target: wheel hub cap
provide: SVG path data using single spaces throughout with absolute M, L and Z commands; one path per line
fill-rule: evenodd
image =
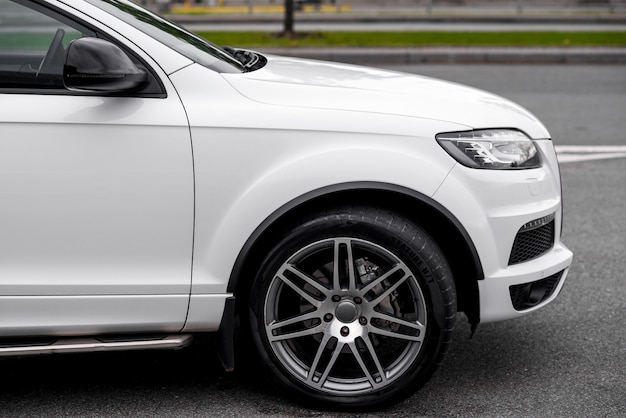
M 358 315 L 358 311 L 356 305 L 351 302 L 346 300 L 339 303 L 336 309 L 335 314 L 338 320 L 344 323 L 349 323 L 353 322 L 357 319 Z

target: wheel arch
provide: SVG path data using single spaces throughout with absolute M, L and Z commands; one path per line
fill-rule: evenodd
M 227 290 L 235 295 L 237 300 L 245 303 L 248 298 L 251 281 L 255 275 L 254 271 L 261 263 L 266 254 L 264 250 L 270 247 L 277 231 L 283 229 L 295 219 L 303 218 L 322 207 L 362 204 L 371 205 L 374 201 L 378 207 L 390 210 L 412 220 L 426 231 L 439 245 L 450 265 L 457 290 L 458 306 L 459 311 L 464 311 L 471 325 L 480 322 L 478 280 L 484 279 L 481 263 L 476 249 L 468 233 L 454 215 L 436 201 L 416 191 L 395 185 L 375 182 L 350 182 L 321 188 L 298 197 L 276 210 L 259 225 L 243 246 L 236 260 L 229 279 Z

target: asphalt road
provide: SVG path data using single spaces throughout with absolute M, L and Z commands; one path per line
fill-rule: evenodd
M 481 325 L 473 339 L 469 340 L 469 328 L 460 316 L 453 347 L 437 374 L 420 392 L 400 405 L 370 416 L 482 417 L 626 417 L 626 287 L 624 283 L 626 235 L 626 215 L 623 210 L 626 199 L 626 157 L 562 164 L 565 207 L 564 240 L 575 253 L 575 260 L 562 293 L 554 303 L 537 313 L 512 321 Z M 262 382 L 261 377 L 242 369 L 229 376 L 221 372 L 208 342 L 203 340 L 189 349 L 171 352 L 101 353 L 0 360 L 0 417 L 37 416 L 251 416 L 355 416 L 307 410 L 281 396 Z M 626 145 L 626 133 L 621 129 L 626 113 L 626 67 L 622 66 L 463 66 L 415 66 L 401 69 L 466 83 L 495 92 L 518 101 L 542 118 L 551 131 L 557 145 Z
M 388 68 L 452 81 L 493 92 L 517 102 L 531 111 L 544 123 L 551 133 L 556 145 L 626 145 L 626 130 L 624 124 L 626 117 L 626 66 L 552 65 L 416 65 L 412 66 L 397 66 Z

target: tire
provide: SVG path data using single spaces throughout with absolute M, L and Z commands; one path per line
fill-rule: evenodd
M 450 269 L 436 244 L 423 230 L 393 213 L 363 207 L 340 208 L 330 213 L 319 213 L 304 221 L 297 223 L 283 236 L 277 239 L 254 280 L 250 297 L 250 323 L 256 347 L 270 375 L 291 390 L 297 398 L 318 408 L 339 409 L 381 408 L 405 398 L 413 393 L 426 382 L 439 364 L 451 338 L 456 312 L 456 295 Z

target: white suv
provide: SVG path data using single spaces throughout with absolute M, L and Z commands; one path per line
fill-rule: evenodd
M 272 378 L 286 385 L 301 400 L 333 407 L 381 407 L 410 395 L 429 378 L 449 346 L 457 312 L 464 312 L 472 325 L 518 317 L 543 307 L 560 293 L 573 255 L 561 242 L 561 195 L 558 164 L 548 130 L 524 108 L 492 94 L 429 78 L 354 66 L 261 55 L 255 52 L 215 46 L 126 0 L 0 0 L 0 355 L 24 355 L 32 353 L 182 347 L 198 333 L 216 333 L 219 354 L 227 370 L 234 367 L 233 335 L 237 316 L 244 336 L 249 335 Z

